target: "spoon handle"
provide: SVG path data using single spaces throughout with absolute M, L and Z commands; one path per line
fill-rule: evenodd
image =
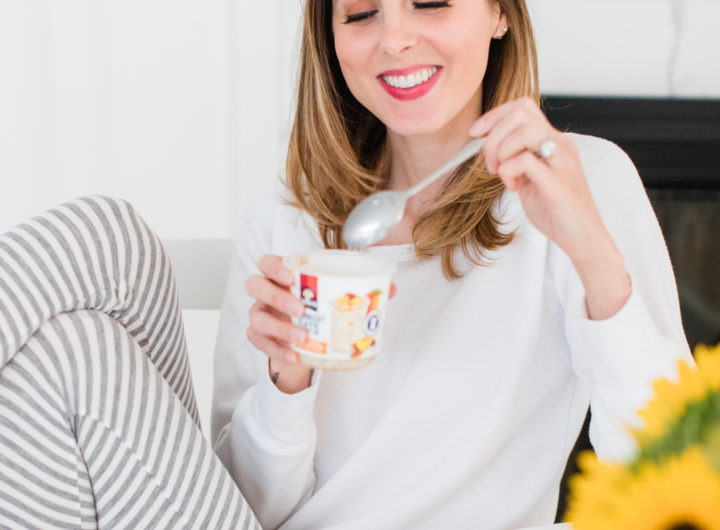
M 436 180 L 448 171 L 454 168 L 463 162 L 467 160 L 479 152 L 485 142 L 485 138 L 476 138 L 465 145 L 458 153 L 448 160 L 440 167 L 424 179 L 414 186 L 407 190 L 406 198 L 414 195 Z

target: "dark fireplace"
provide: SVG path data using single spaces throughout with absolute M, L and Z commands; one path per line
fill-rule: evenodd
M 720 100 L 551 97 L 543 98 L 543 107 L 550 120 L 557 129 L 603 137 L 616 143 L 628 153 L 637 167 L 656 213 L 666 240 L 677 280 L 684 327 L 691 349 L 698 343 L 713 344 L 720 342 Z M 577 471 L 575 460 L 579 452 L 590 447 L 587 430 L 590 415 L 570 457 L 561 488 L 557 520 L 561 520 L 566 507 L 567 477 Z

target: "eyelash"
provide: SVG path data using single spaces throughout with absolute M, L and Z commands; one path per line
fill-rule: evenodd
M 438 8 L 449 7 L 450 5 L 448 1 L 429 1 L 427 2 L 413 2 L 413 6 L 418 9 L 434 9 Z M 344 23 L 352 23 L 367 19 L 377 13 L 377 10 L 373 10 L 349 15 L 348 14 Z

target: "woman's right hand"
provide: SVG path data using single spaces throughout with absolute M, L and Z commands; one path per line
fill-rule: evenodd
M 304 342 L 308 333 L 302 328 L 292 323 L 291 317 L 300 317 L 305 311 L 303 303 L 289 292 L 294 278 L 292 271 L 283 265 L 281 257 L 273 255 L 263 255 L 257 263 L 261 274 L 249 276 L 245 284 L 246 292 L 256 300 L 249 312 L 250 324 L 247 330 L 247 337 L 253 345 L 268 356 L 270 376 L 280 390 L 286 393 L 293 393 L 301 391 L 310 385 L 311 369 L 300 363 L 298 354 L 291 348 L 291 344 Z

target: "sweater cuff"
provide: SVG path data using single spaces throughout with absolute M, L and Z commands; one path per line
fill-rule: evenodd
M 287 394 L 279 390 L 271 380 L 269 374 L 266 369 L 257 386 L 257 395 L 254 401 L 253 414 L 258 425 L 262 425 L 268 434 L 279 441 L 286 443 L 293 443 L 303 436 L 307 430 L 313 428 L 313 411 L 321 377 L 321 373 L 316 371 L 308 388 L 294 394 Z
M 638 380 L 644 380 L 648 383 L 659 377 L 674 377 L 678 359 L 683 357 L 679 349 L 667 346 L 667 339 L 658 330 L 647 307 L 637 289 L 633 288 L 632 293 L 622 308 L 609 318 L 602 320 L 589 320 L 584 302 L 575 308 L 570 317 L 583 340 L 595 382 L 626 390 L 637 386 Z

